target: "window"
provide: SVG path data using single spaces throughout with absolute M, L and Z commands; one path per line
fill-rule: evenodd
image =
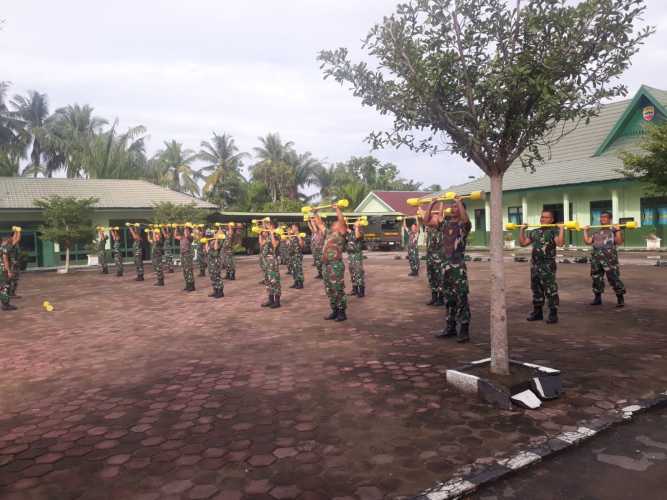
M 667 197 L 663 198 L 658 197 L 656 198 L 643 198 L 640 200 L 641 208 L 641 225 L 660 226 L 667 226 Z
M 474 213 L 475 221 L 475 231 L 486 232 L 486 224 L 485 209 L 475 209 Z
M 591 225 L 600 225 L 600 216 L 603 211 L 612 212 L 612 200 L 602 200 L 600 201 L 590 201 L 590 217 Z
M 522 207 L 508 207 L 508 222 L 511 223 L 520 225 L 523 221 L 522 212 Z

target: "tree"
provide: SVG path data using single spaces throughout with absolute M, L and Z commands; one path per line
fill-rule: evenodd
M 132 127 L 125 132 L 120 134 L 116 132 L 117 120 L 109 130 L 98 133 L 93 132 L 84 145 L 83 156 L 83 167 L 86 177 L 94 179 L 138 179 L 143 177 L 146 172 L 145 136 L 146 130 L 143 126 Z
M 35 178 L 41 171 L 42 147 L 40 138 L 44 128 L 46 120 L 49 115 L 47 96 L 31 89 L 26 97 L 16 94 L 11 103 L 14 109 L 13 115 L 22 121 L 24 125 L 23 131 L 27 134 L 28 139 L 24 141 L 26 149 L 32 144 L 30 155 L 31 160 L 30 165 L 31 171 Z
M 250 168 L 253 179 L 260 181 L 266 185 L 269 191 L 272 202 L 276 202 L 283 196 L 287 196 L 290 188 L 295 182 L 295 173 L 288 163 L 288 157 L 293 147 L 293 143 L 289 141 L 284 143 L 277 132 L 274 134 L 270 133 L 265 137 L 258 137 L 262 146 L 253 148 L 259 161 Z
M 199 187 L 196 180 L 201 176 L 191 166 L 192 162 L 197 158 L 196 154 L 190 149 L 184 149 L 182 144 L 174 140 L 164 142 L 165 148 L 157 152 L 154 158 L 157 163 L 157 167 L 163 171 L 159 177 L 163 180 L 168 180 L 166 185 L 174 190 L 188 194 L 195 195 L 199 195 Z
M 53 196 L 49 198 L 35 201 L 35 206 L 43 210 L 44 224 L 40 226 L 41 239 L 55 242 L 65 249 L 66 255 L 64 273 L 69 272 L 70 249 L 76 244 L 90 242 L 94 238 L 95 232 L 92 222 L 92 211 L 94 206 L 99 200 L 95 198 L 82 198 Z
M 667 122 L 662 122 L 664 123 L 646 126 L 646 136 L 642 142 L 642 146 L 646 153 L 642 154 L 637 154 L 624 152 L 620 155 L 625 165 L 621 172 L 629 177 L 641 180 L 646 183 L 652 193 L 659 196 L 663 196 L 667 195 Z
M 184 205 L 175 204 L 171 202 L 161 202 L 155 204 L 153 210 L 153 222 L 157 224 L 164 223 L 184 223 L 188 222 L 195 223 L 201 223 L 205 222 L 206 216 L 206 211 L 198 208 L 194 202 L 190 204 Z
M 529 169 L 542 160 L 549 147 L 565 133 L 598 113 L 601 101 L 626 94 L 626 86 L 613 82 L 629 65 L 629 60 L 653 29 L 633 30 L 645 8 L 643 0 L 584 0 L 574 6 L 559 0 L 517 0 L 515 9 L 508 6 L 504 0 L 415 0 L 398 5 L 395 13 L 371 29 L 362 47 L 378 67 L 365 62 L 353 64 L 345 48 L 320 52 L 319 57 L 325 77 L 350 85 L 354 95 L 363 99 L 361 103 L 393 117 L 393 129 L 383 132 L 370 132 L 368 140 L 374 148 L 406 146 L 415 151 L 436 153 L 442 150 L 442 138 L 450 150 L 473 162 L 490 178 L 491 186 L 491 332 L 491 371 L 501 374 L 509 374 L 509 360 L 503 263 L 502 186 L 504 173 L 516 159 Z
M 249 156 L 247 153 L 239 151 L 232 136 L 224 133 L 220 135 L 213 133 L 211 140 L 201 142 L 198 159 L 208 163 L 199 170 L 205 181 L 203 189 L 203 195 L 207 200 L 217 204 L 223 209 L 225 209 L 239 200 L 242 194 L 244 179 L 241 173 L 241 169 L 243 165 L 243 159 Z

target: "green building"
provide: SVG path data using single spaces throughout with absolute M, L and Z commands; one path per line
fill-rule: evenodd
M 198 199 L 145 181 L 128 180 L 0 177 L 0 236 L 9 233 L 13 225 L 21 226 L 23 230 L 21 249 L 28 254 L 29 267 L 47 268 L 58 267 L 64 263 L 65 255 L 54 242 L 41 240 L 37 229 L 42 222 L 41 210 L 34 205 L 35 200 L 47 198 L 55 195 L 79 198 L 95 197 L 99 200 L 91 216 L 93 224 L 97 226 L 122 226 L 122 251 L 125 258 L 132 258 L 132 242 L 129 233 L 124 226 L 124 222 L 152 222 L 153 207 L 156 203 L 167 202 L 182 205 L 194 203 L 197 207 L 208 212 L 217 209 L 216 205 Z M 87 255 L 83 245 L 70 252 L 71 264 L 87 264 Z M 149 256 L 148 244 L 144 241 L 144 255 Z
M 642 86 L 632 99 L 613 103 L 603 106 L 599 115 L 586 124 L 582 123 L 543 154 L 546 161 L 532 172 L 523 168 L 518 160 L 512 164 L 504 176 L 503 195 L 504 222 L 538 224 L 542 209 L 549 209 L 555 211 L 557 221 L 576 220 L 582 225 L 599 224 L 599 213 L 604 210 L 612 211 L 614 222 L 636 221 L 640 229 L 625 231 L 626 247 L 645 247 L 655 245 L 657 241 L 654 236 L 660 239 L 662 248 L 667 246 L 667 197 L 651 197 L 639 181 L 628 179 L 618 170 L 624 166 L 618 155 L 623 151 L 638 152 L 647 125 L 660 123 L 667 119 L 667 91 Z M 471 201 L 466 204 L 474 227 L 469 243 L 474 246 L 486 246 L 489 237 L 490 207 L 487 201 Z M 461 185 L 452 186 L 446 190 L 464 194 L 479 191 L 490 192 L 490 184 L 487 176 Z M 570 245 L 583 246 L 582 233 L 568 232 L 567 238 Z

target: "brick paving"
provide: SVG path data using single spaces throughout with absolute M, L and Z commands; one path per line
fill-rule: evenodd
M 153 287 L 150 269 L 145 283 L 134 282 L 131 268 L 124 278 L 88 272 L 23 275 L 17 312 L 0 314 L 1 377 L 0 382 L 0 497 L 4 499 L 324 499 L 328 498 L 369 500 L 414 495 L 466 464 L 543 441 L 626 400 L 631 402 L 667 388 L 667 269 L 627 265 L 622 272 L 629 292 L 627 309 L 617 310 L 610 304 L 591 310 L 588 266 L 560 264 L 561 324 L 529 324 L 523 320 L 530 304 L 527 263 L 507 263 L 509 316 L 513 357 L 563 369 L 566 394 L 538 411 L 496 411 L 445 386 L 444 370 L 488 355 L 488 263 L 470 263 L 473 342 L 465 345 L 432 337 L 442 326 L 442 309 L 422 305 L 428 298 L 424 276 L 409 279 L 407 262 L 372 253 L 366 264 L 368 280 L 367 298 L 350 298 L 349 321 L 340 324 L 321 319 L 328 311 L 321 281 L 313 281 L 313 269 L 307 259 L 305 290 L 289 289 L 290 279 L 284 275 L 282 309 L 269 310 L 258 307 L 265 297 L 256 260 L 242 259 L 235 282 L 225 282 L 225 299 L 209 299 L 209 279 L 197 279 L 197 293 L 185 294 L 181 274 L 166 275 L 167 287 Z M 49 314 L 40 307 L 43 300 L 49 300 L 57 309 Z

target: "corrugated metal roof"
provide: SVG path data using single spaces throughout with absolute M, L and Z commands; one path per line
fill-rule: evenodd
M 198 208 L 209 209 L 216 209 L 217 205 L 145 181 L 137 180 L 87 179 L 44 178 L 0 177 L 0 209 L 35 209 L 34 201 L 56 195 L 67 197 L 85 198 L 90 197 L 98 198 L 97 208 L 129 208 L 136 209 L 153 207 L 155 203 L 166 202 L 183 205 L 194 203 Z
M 601 106 L 600 114 L 590 120 L 589 124 L 582 124 L 551 147 L 551 152 L 542 148 L 542 154 L 546 160 L 543 164 L 536 166 L 534 173 L 523 168 L 519 160 L 515 161 L 506 172 L 503 181 L 503 190 L 507 191 L 612 180 L 625 178 L 618 170 L 624 166 L 619 157 L 621 151 L 636 151 L 640 149 L 638 145 L 640 137 L 624 137 L 615 141 L 612 146 L 600 156 L 593 156 L 600 144 L 604 141 L 631 101 L 627 100 Z M 461 194 L 468 194 L 473 191 L 490 191 L 489 178 L 485 176 L 470 182 L 449 187 L 446 191 L 454 191 Z M 660 103 L 667 105 L 667 92 L 643 86 L 641 90 L 647 91 Z
M 418 208 L 407 205 L 407 200 L 410 198 L 417 198 L 429 195 L 433 193 L 426 191 L 372 191 L 372 193 L 396 212 L 402 213 L 406 215 L 415 215 Z

